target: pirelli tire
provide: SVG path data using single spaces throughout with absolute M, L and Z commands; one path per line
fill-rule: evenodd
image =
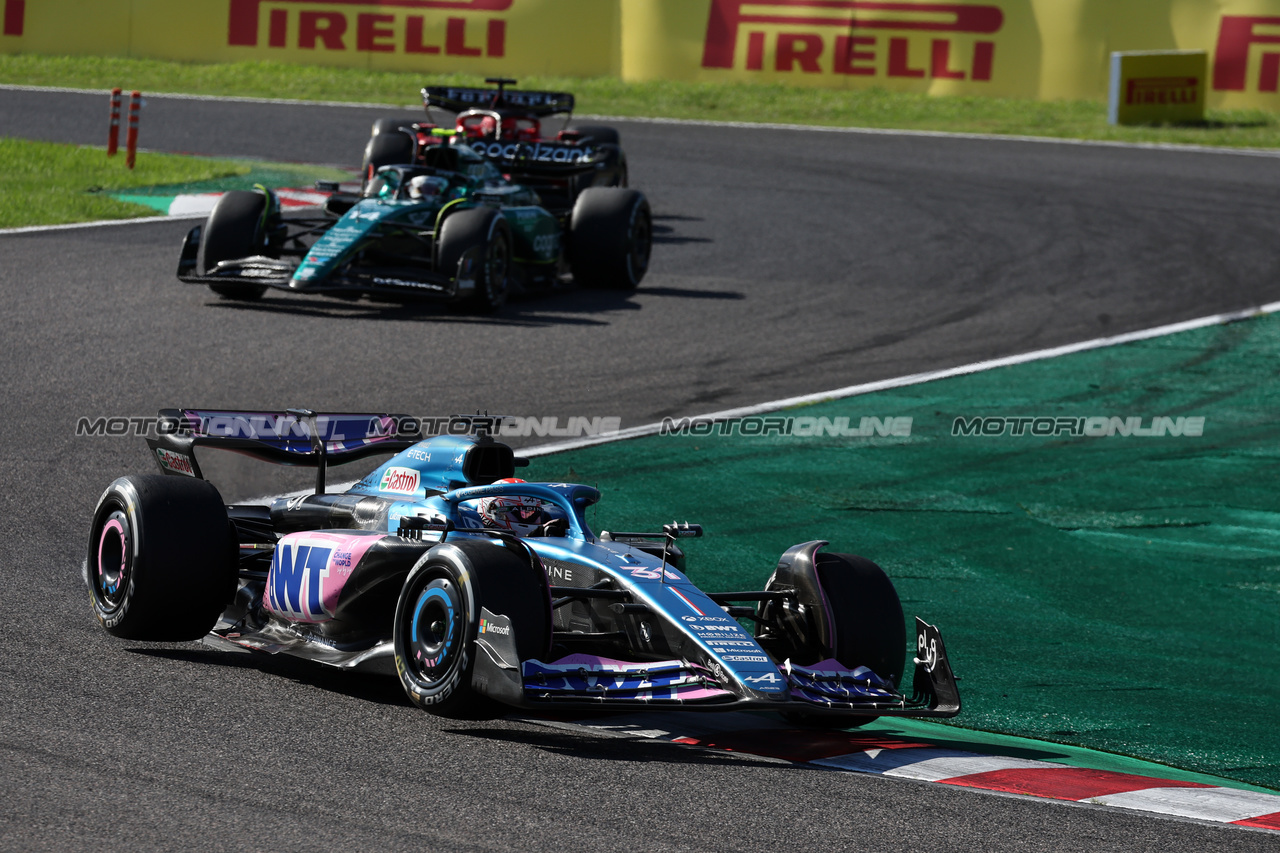
M 457 537 L 425 552 L 408 574 L 396 606 L 393 632 L 394 656 L 397 673 L 409 699 L 420 708 L 436 715 L 459 718 L 483 716 L 493 712 L 492 703 L 473 686 L 472 679 L 478 655 L 487 653 L 477 645 L 483 611 L 503 621 L 504 638 L 513 642 L 519 660 L 544 659 L 550 652 L 552 616 L 549 589 L 542 568 L 523 545 Z
M 366 146 L 362 164 L 362 186 L 367 184 L 371 176 L 384 166 L 414 164 L 418 146 L 415 137 L 408 132 L 384 126 L 380 132 L 377 126 L 389 120 L 380 120 L 375 124 L 374 132 Z
M 906 629 L 900 600 L 891 581 L 882 569 L 872 561 L 856 555 L 819 552 L 815 556 L 814 567 L 822 600 L 808 600 L 802 595 L 799 604 L 807 608 L 825 608 L 830 618 L 830 633 L 805 649 L 795 648 L 790 656 L 798 663 L 809 664 L 831 657 L 850 668 L 865 666 L 897 687 L 902 681 L 906 647 Z M 784 715 L 793 722 L 824 728 L 861 726 L 875 720 L 876 716 L 815 714 L 792 710 Z M 775 578 L 771 578 L 765 589 L 773 588 Z
M 634 290 L 643 279 L 648 268 L 652 244 L 652 215 L 646 198 L 638 190 L 612 187 L 594 187 L 585 190 L 579 195 L 572 211 L 570 226 L 570 264 L 575 281 L 589 287 L 628 290 Z
M 219 199 L 210 213 L 202 232 L 197 254 L 197 273 L 208 276 L 221 261 L 238 259 L 262 253 L 265 247 L 265 215 L 268 199 L 262 192 L 237 190 L 227 192 Z M 224 298 L 242 300 L 257 300 L 266 292 L 266 285 L 230 281 L 225 284 L 210 284 L 210 290 Z
M 456 212 L 447 216 L 441 228 L 438 244 L 437 264 L 439 271 L 453 277 L 466 273 L 475 276 L 475 291 L 461 302 L 462 307 L 477 313 L 490 314 L 499 310 L 507 299 L 512 260 L 513 241 L 510 228 L 500 211 L 496 208 L 482 206 Z M 468 273 L 460 268 L 467 252 L 473 248 L 479 250 L 471 258 L 479 266 Z
M 125 476 L 114 481 L 102 494 L 92 518 L 86 564 L 86 580 L 95 617 L 108 633 L 131 640 L 186 641 L 198 639 L 209 632 L 233 597 L 236 589 L 238 544 L 218 490 L 206 481 L 175 476 Z
M 398 132 L 401 127 L 409 127 L 414 123 L 413 119 L 405 118 L 382 118 L 374 121 L 371 128 L 371 138 L 376 137 L 384 133 L 393 132 Z
M 583 137 L 588 137 L 593 141 L 599 144 L 605 144 L 620 145 L 620 135 L 616 128 L 600 125 L 580 125 L 573 128 Z
M 902 682 L 906 645 L 906 628 L 900 600 L 891 581 L 880 567 L 870 560 L 856 555 L 820 552 L 817 556 L 817 571 L 835 621 L 835 640 L 831 650 L 834 658 L 849 667 L 865 666 L 896 686 Z

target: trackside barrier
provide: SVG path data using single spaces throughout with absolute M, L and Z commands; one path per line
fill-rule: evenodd
M 1134 124 L 1168 122 L 1194 122 L 1203 120 L 1205 87 L 1207 80 L 1207 54 L 1203 51 L 1138 51 L 1112 53 L 1108 105 L 1108 120 L 1110 124 Z
M 1280 0 L 347 0 L 15 0 L 0 0 L 4 11 L 0 53 L 138 57 L 209 63 L 255 61 L 406 71 L 417 74 L 613 76 L 630 81 L 659 80 L 762 83 L 1003 97 L 1106 99 L 1111 52 L 1204 50 L 1210 61 L 1204 95 L 1207 107 L 1280 109 Z
M 131 170 L 135 167 L 141 102 L 141 93 L 135 89 L 131 93 L 126 141 L 126 167 Z
M 112 157 L 117 153 L 118 147 L 119 126 L 122 90 L 118 86 L 111 91 L 109 111 L 109 129 L 107 149 L 107 156 Z

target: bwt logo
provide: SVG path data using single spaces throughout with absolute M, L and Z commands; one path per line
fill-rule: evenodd
M 515 0 L 337 0 L 229 0 L 228 46 L 259 47 L 262 9 L 267 8 L 267 47 L 282 48 L 292 45 L 302 49 L 322 48 L 329 51 L 398 52 L 409 54 L 441 54 L 466 57 L 502 57 L 505 53 L 505 20 L 491 17 L 486 21 L 483 43 L 469 41 L 467 17 L 447 17 L 443 44 L 428 43 L 426 36 L 426 15 L 411 13 L 420 10 L 466 13 L 507 11 Z M 372 11 L 357 11 L 369 7 L 377 7 Z
M 836 74 L 985 81 L 991 80 L 995 42 L 977 39 L 967 63 L 954 66 L 952 37 L 931 38 L 927 64 L 921 56 L 914 56 L 907 36 L 892 36 L 883 47 L 879 36 L 854 33 L 878 30 L 986 35 L 997 33 L 1003 26 L 1004 14 L 998 6 L 845 0 L 712 0 L 702 63 L 703 68 L 735 69 L 737 47 L 742 30 L 746 32 L 745 70 L 764 70 L 767 39 L 774 38 L 774 71 L 791 72 L 798 66 L 804 73 L 820 73 L 826 70 Z
M 1195 77 L 1156 77 L 1152 78 L 1133 78 L 1128 81 L 1126 89 L 1126 105 L 1170 105 L 1193 104 L 1197 102 L 1199 93 L 1199 80 Z
M 1242 16 L 1224 15 L 1221 20 L 1219 35 L 1214 55 L 1213 88 L 1218 91 L 1244 91 L 1247 87 L 1250 46 L 1257 44 L 1280 44 L 1280 17 Z M 1271 51 L 1261 53 L 1257 89 L 1261 92 L 1276 92 L 1280 87 L 1280 52 Z

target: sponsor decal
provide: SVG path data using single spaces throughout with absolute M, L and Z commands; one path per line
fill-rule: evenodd
M 949 3 L 885 2 L 874 0 L 711 0 L 701 67 L 763 71 L 769 54 L 773 60 L 769 70 L 781 72 L 823 73 L 849 75 L 990 81 L 993 73 L 995 42 L 974 36 L 994 35 L 1002 29 L 1005 15 L 998 6 Z M 920 35 L 910 39 L 909 34 L 928 35 L 927 46 Z M 745 42 L 745 56 L 737 47 Z
M 510 625 L 499 624 L 487 618 L 480 619 L 479 634 L 496 634 L 504 636 L 509 636 L 511 632 Z
M 467 144 L 477 152 L 488 158 L 525 163 L 578 164 L 591 161 L 597 156 L 598 150 L 590 146 L 576 146 L 545 143 L 532 143 L 473 140 Z
M 708 623 L 729 623 L 733 621 L 728 616 L 717 616 L 708 614 L 700 617 L 694 616 L 682 616 L 681 619 L 686 622 L 695 623 L 699 622 Z
M 381 539 L 383 535 L 344 535 L 313 532 L 287 535 L 278 544 L 273 555 L 265 593 L 265 605 L 271 612 L 297 621 L 320 622 L 332 618 L 342 588 L 353 569 L 371 546 Z
M 1148 77 L 1146 78 L 1132 78 L 1127 81 L 1125 103 L 1130 106 L 1151 105 L 1176 105 L 1195 104 L 1199 96 L 1199 79 L 1194 77 Z
M 441 285 L 420 281 L 396 278 L 384 277 L 373 277 L 372 282 L 377 285 L 403 287 L 429 290 L 439 292 L 443 292 L 448 289 Z
M 156 452 L 162 467 L 167 470 L 193 477 L 195 476 L 191 460 L 188 456 L 163 448 L 157 448 Z
M 536 252 L 541 255 L 555 254 L 559 251 L 560 243 L 560 238 L 559 234 L 545 234 L 534 237 L 533 245 Z
M 573 568 L 568 566 L 556 565 L 548 565 L 544 563 L 545 572 L 550 581 L 562 581 L 571 583 L 573 580 Z
M 406 458 L 424 462 L 431 462 L 431 453 L 428 451 L 422 450 L 415 448 L 411 448 L 405 452 Z
M 365 0 L 230 0 L 227 45 L 234 47 L 296 48 L 346 53 L 353 52 L 498 58 L 505 56 L 506 19 L 494 14 L 509 10 L 514 0 L 401 0 L 376 6 Z M 441 14 L 445 14 L 443 43 L 427 38 L 428 32 L 438 29 Z M 264 11 L 266 25 L 266 44 L 262 43 Z M 486 15 L 477 21 L 476 12 Z
M 713 637 L 707 640 L 715 646 L 730 646 L 754 648 L 758 647 L 756 642 L 747 640 L 731 640 L 718 637 Z M 712 649 L 716 651 L 723 651 L 723 649 Z
M 767 683 L 770 684 L 784 680 L 776 673 L 770 672 L 755 676 L 748 676 L 745 680 L 750 683 L 755 684 Z
M 482 606 L 480 616 L 476 646 L 484 651 L 497 666 L 506 669 L 516 669 L 520 663 L 518 653 L 515 647 L 511 622 L 509 617 L 491 612 Z
M 397 494 L 414 495 L 419 491 L 420 481 L 420 472 L 414 469 L 393 466 L 385 469 L 378 487 L 380 491 Z
M 267 588 L 268 606 L 272 611 L 287 616 L 312 621 L 328 616 L 323 607 L 321 593 L 324 579 L 329 576 L 329 559 L 332 552 L 331 548 L 297 542 L 285 542 L 278 546 L 274 554 L 270 574 L 270 581 Z
M 724 660 L 728 662 L 769 662 L 769 657 L 762 655 L 725 655 Z

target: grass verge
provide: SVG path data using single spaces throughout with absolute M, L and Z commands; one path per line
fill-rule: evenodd
M 629 83 L 613 78 L 576 78 L 531 76 L 521 78 L 520 86 L 574 91 L 580 113 L 593 114 L 947 131 L 1135 142 L 1266 148 L 1280 147 L 1280 115 L 1262 110 L 1209 110 L 1204 123 L 1195 125 L 1114 127 L 1107 124 L 1105 103 L 1090 101 L 1036 101 L 1006 98 L 940 97 L 880 90 L 847 90 L 761 85 L 667 82 Z M 1 83 L 107 89 L 118 86 L 154 92 L 344 101 L 404 106 L 417 102 L 419 88 L 427 83 L 482 84 L 480 78 L 463 75 L 431 75 L 258 62 L 208 65 L 125 58 L 0 55 Z
M 111 193 L 125 192 L 136 195 L 169 195 L 250 187 L 254 184 L 305 186 L 318 179 L 342 180 L 349 177 L 345 172 L 317 167 L 225 160 L 144 152 L 138 156 L 135 170 L 127 170 L 123 153 L 108 159 L 103 149 L 52 143 L 0 138 L 0 227 L 19 227 L 158 215 L 156 208 L 113 198 Z

